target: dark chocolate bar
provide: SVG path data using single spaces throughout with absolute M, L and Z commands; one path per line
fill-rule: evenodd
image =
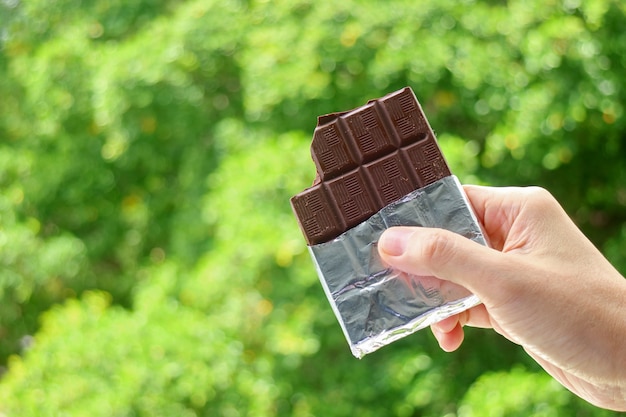
M 317 177 L 313 186 L 291 198 L 292 207 L 308 244 L 313 245 L 329 241 L 369 218 L 386 206 L 411 192 L 451 175 L 431 128 L 412 90 L 406 87 L 351 111 L 319 116 L 311 147 L 312 157 L 317 169 Z
M 311 147 L 312 157 L 317 169 L 317 176 L 312 186 L 292 198 L 291 203 L 306 240 L 322 286 L 354 355 L 359 358 L 398 339 L 478 304 L 480 300 L 463 287 L 432 277 L 414 276 L 387 266 L 379 256 L 376 244 L 385 229 L 395 226 L 434 227 L 446 229 L 485 245 L 485 240 L 478 222 L 456 177 L 451 174 L 422 109 L 410 88 L 405 88 L 350 111 L 331 114 L 319 117 Z

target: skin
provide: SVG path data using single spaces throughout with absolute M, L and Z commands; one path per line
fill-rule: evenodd
M 537 187 L 521 188 L 501 188 L 466 186 L 465 190 L 492 247 L 486 247 L 446 230 L 410 227 L 389 228 L 381 237 L 378 246 L 381 258 L 391 266 L 410 274 L 433 276 L 462 285 L 482 299 L 481 305 L 435 324 L 431 328 L 442 349 L 449 352 L 457 349 L 463 342 L 464 326 L 491 328 L 511 341 L 520 345 L 551 375 L 572 392 L 596 406 L 626 412 L 626 281 L 573 223 L 555 199 L 545 190 Z

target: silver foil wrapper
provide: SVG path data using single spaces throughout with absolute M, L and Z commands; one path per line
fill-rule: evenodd
M 455 232 L 482 244 L 486 243 L 481 227 L 457 178 L 453 175 L 441 179 L 425 187 L 412 192 L 401 199 L 385 207 L 366 221 L 347 231 L 331 241 L 309 246 L 322 286 L 345 335 L 354 356 L 360 358 L 390 343 L 450 316 L 463 311 L 480 303 L 479 299 L 461 286 L 432 277 L 421 277 L 407 274 L 384 265 L 378 254 L 377 241 L 384 230 L 393 226 L 416 226 L 442 228 Z

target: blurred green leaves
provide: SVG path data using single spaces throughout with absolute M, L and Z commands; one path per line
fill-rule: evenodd
M 428 332 L 418 333 L 357 362 L 351 357 L 321 288 L 287 200 L 309 185 L 315 176 L 308 148 L 317 115 L 348 109 L 409 84 L 417 92 L 452 169 L 464 182 L 500 185 L 535 184 L 549 188 L 612 262 L 626 273 L 626 180 L 624 130 L 626 64 L 625 5 L 616 1 L 457 1 L 393 2 L 227 1 L 140 0 L 131 2 L 20 1 L 0 1 L 0 357 L 8 367 L 0 382 L 0 414 L 28 416 L 278 415 L 449 416 L 496 415 L 611 415 L 582 403 L 549 379 L 517 348 L 490 332 L 469 330 L 464 349 L 444 355 Z

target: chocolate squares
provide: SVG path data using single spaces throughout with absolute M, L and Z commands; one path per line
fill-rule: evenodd
M 308 245 L 314 245 L 329 241 L 362 222 L 389 204 L 400 199 L 412 191 L 426 186 L 451 174 L 436 141 L 434 134 L 412 90 L 407 87 L 348 112 L 337 113 L 319 117 L 311 147 L 312 156 L 318 175 L 313 186 L 294 196 L 290 201 Z

